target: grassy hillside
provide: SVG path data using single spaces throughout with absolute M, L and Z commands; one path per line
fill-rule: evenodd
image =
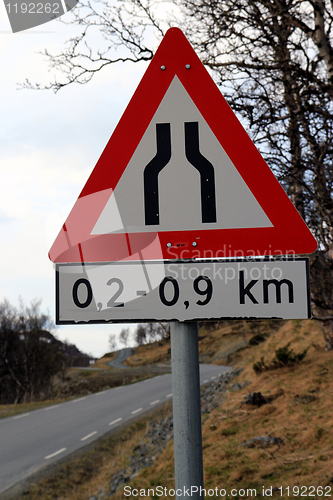
M 333 489 L 333 438 L 332 434 L 333 416 L 331 410 L 333 386 L 333 353 L 324 351 L 324 342 L 318 324 L 313 321 L 289 321 L 278 325 L 279 329 L 273 333 L 268 323 L 257 324 L 256 331 L 249 331 L 248 325 L 239 323 L 227 326 L 202 339 L 199 345 L 202 357 L 209 356 L 217 362 L 226 360 L 235 366 L 242 367 L 243 371 L 227 394 L 224 403 L 209 415 L 203 415 L 203 445 L 205 488 L 256 488 L 258 495 L 262 493 L 262 487 L 273 487 L 273 495 L 281 498 L 281 487 L 306 486 L 327 487 L 323 495 L 331 496 Z M 131 487 L 147 489 L 157 485 L 171 486 L 173 482 L 173 446 L 171 442 L 152 467 L 143 471 L 130 483 Z M 277 351 L 286 346 L 287 362 L 294 355 L 307 350 L 304 359 L 298 363 L 273 363 Z M 259 392 L 271 401 L 259 407 L 241 403 L 250 392 Z M 297 496 L 322 497 L 321 490 L 302 489 Z M 266 334 L 266 339 L 258 345 L 243 347 L 255 334 L 261 341 Z M 265 447 L 265 439 L 248 442 L 262 436 L 270 436 L 272 443 Z M 268 368 L 259 373 L 254 372 L 253 364 Z M 124 498 L 122 489 L 114 496 L 115 500 Z M 286 488 L 282 496 L 288 496 Z
M 331 496 L 333 492 L 333 415 L 331 410 L 333 386 L 333 352 L 324 352 L 325 344 L 318 324 L 313 320 L 281 322 L 231 322 L 214 331 L 200 330 L 200 354 L 201 360 L 222 364 L 226 363 L 243 369 L 242 373 L 232 381 L 219 406 L 210 413 L 202 415 L 205 488 L 225 488 L 228 494 L 232 488 L 240 489 L 255 488 L 258 496 L 262 496 L 262 488 L 273 488 L 272 493 L 275 498 L 304 497 L 314 498 Z M 108 492 L 108 479 L 119 469 L 129 463 L 133 450 L 152 416 L 139 421 L 140 435 L 133 430 L 121 439 L 122 452 L 117 459 L 107 455 L 111 452 L 107 448 L 103 460 L 103 474 L 95 462 L 94 472 L 78 474 L 78 470 L 86 470 L 81 459 L 80 466 L 66 465 L 66 472 L 62 472 L 64 488 L 57 483 L 57 496 L 53 496 L 50 479 L 35 486 L 23 497 L 29 500 L 35 499 L 44 500 L 54 498 L 66 500 L 87 500 L 101 489 Z M 174 487 L 173 442 L 171 441 L 152 466 L 143 470 L 128 484 L 131 488 L 146 489 L 160 485 L 169 488 Z M 145 364 L 168 362 L 169 347 L 165 341 L 140 348 L 128 363 L 138 366 L 140 357 Z M 244 403 L 244 399 L 252 392 L 259 393 L 268 401 L 260 407 Z M 120 489 L 112 498 L 116 500 L 124 499 L 124 489 Z M 75 491 L 69 489 L 71 473 L 75 474 Z M 172 411 L 167 405 L 163 410 L 163 417 Z M 295 487 L 314 487 L 314 489 L 291 490 Z M 294 361 L 301 352 L 304 357 L 300 362 Z M 244 491 L 237 498 L 250 498 Z M 139 498 L 154 498 L 147 495 Z M 157 498 L 171 498 L 167 495 Z M 222 498 L 213 495 L 208 498 Z

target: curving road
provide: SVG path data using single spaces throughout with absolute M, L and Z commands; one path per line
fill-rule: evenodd
M 115 388 L 60 404 L 8 418 L 0 419 L 0 494 L 7 490 L 20 481 L 73 452 L 99 438 L 118 426 L 171 399 L 172 395 L 172 385 L 171 374 L 165 374 L 130 385 Z M 203 385 L 226 371 L 230 368 L 213 365 L 200 365 L 200 380 Z
M 124 369 L 131 368 L 128 366 L 123 364 L 124 361 L 133 354 L 133 348 L 128 347 L 130 348 L 125 348 L 117 351 L 117 357 L 113 360 L 106 363 L 106 364 L 115 368 L 119 368 Z

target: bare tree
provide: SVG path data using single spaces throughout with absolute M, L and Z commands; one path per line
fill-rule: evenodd
M 52 377 L 63 369 L 64 354 L 61 342 L 57 341 L 45 328 L 50 327 L 51 323 L 49 316 L 40 312 L 40 301 L 33 301 L 29 307 L 21 303 L 19 311 L 5 300 L 0 305 L 0 372 L 1 386 L 0 399 L 2 403 L 15 403 L 35 399 L 39 397 L 41 393 L 47 394 L 50 390 Z
M 142 324 L 138 324 L 138 325 L 135 332 L 135 340 L 137 344 L 138 345 L 142 345 L 146 343 L 146 329 L 144 325 Z
M 149 343 L 165 338 L 168 338 L 170 335 L 170 324 L 168 323 L 148 323 L 146 326 L 147 338 Z
M 141 345 L 147 343 L 151 343 L 164 338 L 169 338 L 170 334 L 170 323 L 151 323 L 153 322 L 145 324 L 139 324 L 135 332 L 135 340 L 138 345 Z
M 126 349 L 130 333 L 129 328 L 125 328 L 121 330 L 119 337 L 120 342 L 124 344 Z
M 110 334 L 108 344 L 109 342 L 109 348 L 111 352 L 115 351 L 117 346 L 116 337 L 116 335 L 114 334 Z

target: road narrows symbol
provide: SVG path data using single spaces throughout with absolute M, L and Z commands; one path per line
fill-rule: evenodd
M 214 168 L 207 158 L 201 154 L 199 146 L 199 122 L 184 122 L 185 134 L 185 151 L 186 157 L 189 162 L 200 174 L 201 205 L 202 223 L 217 223 L 216 206 L 215 179 Z M 169 162 L 171 158 L 171 128 L 170 123 L 160 123 L 156 125 L 156 136 L 157 152 L 155 156 L 146 166 L 143 173 L 144 183 L 145 225 L 157 225 L 160 223 L 159 214 L 159 196 L 158 175 Z

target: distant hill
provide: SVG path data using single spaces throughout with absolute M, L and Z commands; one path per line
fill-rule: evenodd
M 68 367 L 88 367 L 90 364 L 90 360 L 94 359 L 89 355 L 80 351 L 75 345 L 67 342 L 63 342 L 58 339 L 51 333 L 45 330 L 41 330 L 41 338 L 51 345 L 56 345 L 60 346 L 65 355 L 66 365 Z

